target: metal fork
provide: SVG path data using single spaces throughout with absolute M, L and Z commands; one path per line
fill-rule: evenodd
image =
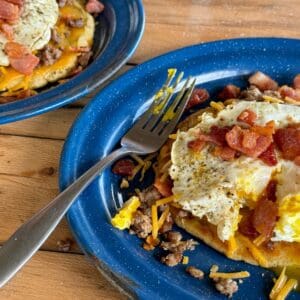
M 181 74 L 177 79 L 170 92 L 171 83 L 174 78 L 175 74 L 171 74 L 162 89 L 162 96 L 155 100 L 148 110 L 147 110 L 121 140 L 121 148 L 114 151 L 106 157 L 95 164 L 76 180 L 45 207 L 38 212 L 18 229 L 4 244 L 0 250 L 0 288 L 4 285 L 32 256 L 40 247 L 52 232 L 61 220 L 69 208 L 83 191 L 103 169 L 118 159 L 129 154 L 149 154 L 155 152 L 164 144 L 167 139 L 169 134 L 173 131 L 182 114 L 195 85 L 195 80 L 190 84 L 190 79 L 186 80 L 182 88 L 175 99 L 171 101 L 172 95 L 179 82 Z M 108 217 L 111 218 L 111 213 L 105 204 Z M 155 108 L 159 107 L 162 104 L 161 110 L 155 112 Z M 171 120 L 165 116 L 174 116 Z

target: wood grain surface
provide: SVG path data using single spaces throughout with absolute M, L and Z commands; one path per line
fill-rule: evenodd
M 180 47 L 213 40 L 252 36 L 273 36 L 298 37 L 300 25 L 300 6 L 298 0 L 281 1 L 277 0 L 163 0 L 144 0 L 146 20 L 145 34 L 135 54 L 128 64 L 119 71 L 116 77 L 152 57 Z M 60 153 L 69 129 L 82 108 L 88 103 L 95 93 L 101 90 L 105 84 L 92 94 L 67 107 L 26 120 L 0 126 L 0 243 L 4 242 L 21 224 L 52 199 L 58 192 L 58 169 Z M 0 299 L 109 299 L 123 299 L 118 291 L 113 287 L 86 261 L 79 248 L 73 242 L 70 248 L 63 251 L 58 246 L 58 242 L 73 239 L 64 219 L 39 252 L 10 283 L 0 290 Z

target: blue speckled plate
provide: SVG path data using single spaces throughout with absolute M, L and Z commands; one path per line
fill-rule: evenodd
M 116 80 L 95 97 L 80 115 L 71 130 L 63 151 L 60 169 L 60 188 L 64 188 L 101 157 L 107 155 L 118 143 L 120 139 L 148 104 L 152 95 L 164 82 L 167 69 L 171 67 L 184 71 L 186 76 L 191 75 L 197 77 L 198 85 L 207 88 L 213 95 L 225 85 L 229 83 L 245 86 L 249 75 L 257 69 L 265 72 L 282 84 L 290 83 L 295 74 L 300 73 L 300 52 L 295 50 L 300 48 L 300 40 L 273 38 L 250 38 L 212 42 L 181 49 L 156 58 L 137 67 Z M 74 235 L 80 246 L 97 267 L 130 296 L 145 299 L 226 299 L 216 291 L 212 283 L 207 279 L 200 281 L 187 275 L 184 270 L 186 266 L 180 265 L 170 269 L 160 263 L 155 253 L 144 251 L 141 247 L 141 241 L 125 232 L 116 230 L 107 222 L 101 200 L 110 201 L 110 197 L 121 197 L 118 179 L 107 169 L 79 198 L 68 213 L 68 219 Z M 222 271 L 248 270 L 252 276 L 244 280 L 234 299 L 268 299 L 268 294 L 273 284 L 272 280 L 273 272 L 241 262 L 232 261 L 200 242 L 196 251 L 188 253 L 191 265 L 197 266 L 207 272 L 212 264 L 218 264 Z M 288 299 L 300 299 L 299 293 L 293 293 Z
M 94 54 L 93 61 L 85 70 L 68 82 L 56 86 L 43 89 L 38 95 L 19 101 L 0 105 L 0 124 L 3 124 L 31 117 L 60 107 L 76 100 L 86 95 L 108 79 L 129 59 L 134 52 L 141 38 L 144 28 L 144 12 L 141 0 L 101 0 L 105 6 L 104 12 L 97 18 L 97 22 L 93 48 Z

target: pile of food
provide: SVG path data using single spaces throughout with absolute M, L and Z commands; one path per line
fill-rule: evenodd
M 104 7 L 98 0 L 90 0 L 86 1 L 76 0 L 0 0 L 0 103 L 5 103 L 30 96 L 35 94 L 36 90 L 50 83 L 54 83 L 78 73 L 87 65 L 92 56 L 92 48 L 95 26 L 95 16 L 103 11 Z
M 219 102 L 211 101 L 208 108 L 197 110 L 178 125 L 177 132 L 171 135 L 156 157 L 152 165 L 155 172 L 155 183 L 143 191 L 136 190 L 136 195 L 129 199 L 112 221 L 112 225 L 122 230 L 126 229 L 144 240 L 143 249 L 150 250 L 159 247 L 168 252 L 160 259 L 165 265 L 174 266 L 180 263 L 188 264 L 188 260 L 185 251 L 194 249 L 197 244 L 193 239 L 183 241 L 180 233 L 172 230 L 173 223 L 180 227 L 230 258 L 269 268 L 276 267 L 300 267 L 300 75 L 295 77 L 293 87 L 280 86 L 266 74 L 258 72 L 249 77 L 250 86 L 242 91 L 234 85 L 228 85 L 218 94 Z M 130 185 L 130 180 L 142 169 L 142 176 L 150 166 L 152 157 L 142 159 L 133 155 L 133 159 L 122 159 L 114 165 L 113 172 L 122 176 L 121 187 L 126 188 Z M 237 291 L 237 278 L 241 279 L 249 276 L 249 272 L 227 273 L 220 273 L 215 265 L 208 276 L 215 281 L 216 288 L 224 294 L 230 296 Z M 297 284 L 297 280 L 287 278 L 284 268 L 270 295 L 270 299 L 283 299 Z M 189 109 L 209 99 L 208 91 L 196 88 L 190 100 Z M 205 275 L 195 266 L 189 266 L 187 270 L 191 275 L 200 279 Z

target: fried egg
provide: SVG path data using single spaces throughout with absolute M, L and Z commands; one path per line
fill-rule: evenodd
M 257 116 L 256 124 L 263 125 L 269 121 L 274 120 L 277 128 L 284 127 L 291 123 L 300 123 L 300 107 L 274 103 L 239 101 L 226 107 L 216 115 L 210 111 L 202 114 L 197 125 L 185 132 L 178 132 L 171 151 L 171 162 L 170 175 L 173 180 L 173 193 L 176 197 L 177 203 L 185 210 L 191 212 L 195 217 L 204 218 L 216 226 L 218 236 L 222 241 L 229 240 L 237 229 L 240 218 L 239 209 L 245 206 L 253 208 L 271 179 L 276 178 L 279 182 L 277 193 L 280 217 L 275 230 L 275 235 L 282 240 L 289 241 L 293 240 L 292 236 L 295 232 L 295 217 L 300 222 L 300 203 L 297 207 L 294 200 L 300 195 L 299 185 L 292 184 L 297 178 L 299 184 L 299 168 L 292 162 L 286 161 L 278 157 L 278 165 L 269 167 L 260 160 L 242 155 L 232 161 L 224 161 L 220 158 L 213 155 L 208 143 L 200 152 L 196 153 L 188 148 L 188 142 L 194 140 L 197 132 L 209 132 L 211 126 L 216 125 L 221 127 L 239 124 L 237 118 L 244 109 L 249 109 L 255 112 Z M 293 206 L 294 211 L 288 210 Z M 300 228 L 298 236 L 300 239 Z M 286 213 L 287 209 L 290 213 Z
M 23 10 L 21 15 L 17 23 L 13 25 L 13 31 L 14 41 L 26 46 L 33 51 L 41 49 L 50 41 L 51 35 L 51 30 L 55 25 L 58 19 L 59 14 L 58 5 L 56 0 L 25 0 Z M 4 48 L 7 41 L 6 37 L 0 33 L 0 66 L 8 66 L 9 62 L 8 58 L 4 51 Z

